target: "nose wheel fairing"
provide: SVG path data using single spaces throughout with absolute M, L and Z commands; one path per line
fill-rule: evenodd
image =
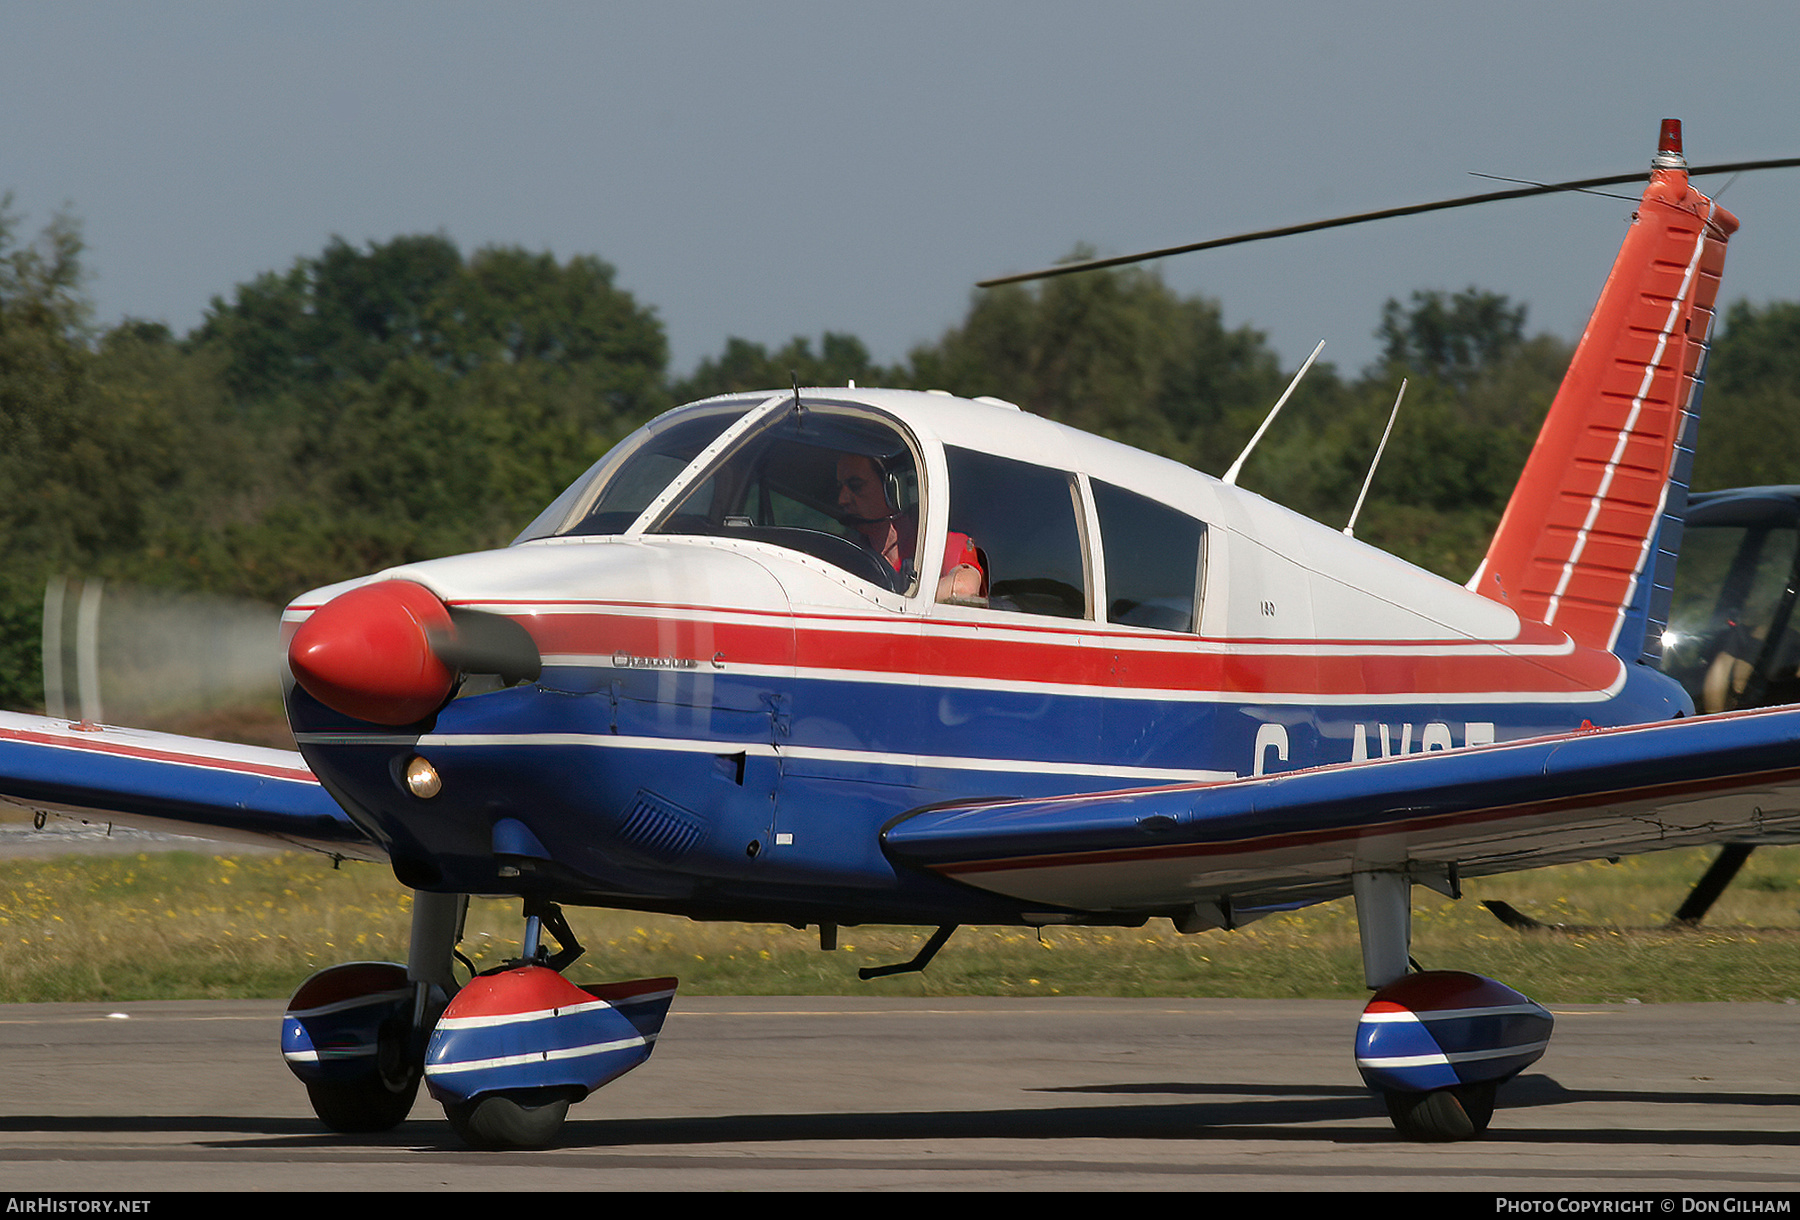
M 424 1071 L 428 1092 L 447 1107 L 468 1105 L 487 1095 L 563 1096 L 576 1101 L 648 1059 L 677 989 L 675 978 L 649 979 L 580 988 L 553 970 L 539 966 L 526 966 L 476 978 L 461 990 L 437 1023 L 427 1048 Z

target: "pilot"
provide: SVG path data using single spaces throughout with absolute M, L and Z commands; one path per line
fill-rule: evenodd
M 855 529 L 867 547 L 897 571 L 904 571 L 915 555 L 919 526 L 912 513 L 900 510 L 882 468 L 873 457 L 848 452 L 839 457 L 836 469 L 837 501 L 843 520 Z M 986 596 L 987 578 L 978 548 L 967 534 L 949 533 L 937 585 L 936 600 L 977 600 Z

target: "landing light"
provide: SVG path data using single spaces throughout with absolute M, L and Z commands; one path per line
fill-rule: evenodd
M 442 785 L 441 778 L 431 763 L 422 757 L 414 756 L 408 763 L 404 771 L 405 785 L 411 794 L 420 799 L 428 799 L 434 797 L 441 791 Z

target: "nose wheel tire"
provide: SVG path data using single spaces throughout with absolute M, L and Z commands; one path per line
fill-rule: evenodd
M 446 1115 L 452 1127 L 464 1142 L 477 1149 L 494 1150 L 543 1148 L 554 1142 L 559 1134 L 573 1098 L 565 1092 L 547 1091 L 522 1091 L 484 1095 L 465 1103 L 445 1104 Z
M 1383 1095 L 1393 1125 L 1404 1138 L 1421 1142 L 1452 1142 L 1474 1138 L 1486 1130 L 1492 1117 L 1498 1083 L 1490 1081 L 1424 1093 L 1387 1091 Z

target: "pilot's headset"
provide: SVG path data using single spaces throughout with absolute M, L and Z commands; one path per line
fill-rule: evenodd
M 903 508 L 901 500 L 903 491 L 901 475 L 894 460 L 879 454 L 872 454 L 868 456 L 882 482 L 885 500 L 890 519 L 901 515 Z

